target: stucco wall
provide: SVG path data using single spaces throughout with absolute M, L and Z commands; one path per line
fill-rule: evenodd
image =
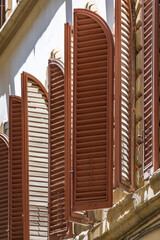
M 4 120 L 8 120 L 8 95 L 11 94 L 21 95 L 21 88 L 20 81 L 22 72 L 26 71 L 32 74 L 40 80 L 44 85 L 47 75 L 47 68 L 48 60 L 51 51 L 55 48 L 60 48 L 63 57 L 64 47 L 64 23 L 68 20 L 71 24 L 73 19 L 72 13 L 74 8 L 84 8 L 89 0 L 47 0 L 43 1 L 39 0 L 38 2 L 12 40 L 3 53 L 0 57 L 0 123 Z M 95 0 L 100 14 L 106 21 L 108 15 L 108 22 L 111 28 L 113 24 L 114 18 L 114 0 Z

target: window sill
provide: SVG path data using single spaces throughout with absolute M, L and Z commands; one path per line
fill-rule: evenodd
M 103 221 L 95 224 L 91 230 L 85 232 L 80 234 L 76 239 L 82 239 L 81 235 L 85 234 L 84 235 L 83 239 L 94 239 L 98 240 L 104 238 L 102 239 L 108 240 L 112 239 L 116 240 L 123 239 L 131 239 L 127 237 L 130 236 L 132 240 L 132 235 L 136 235 L 136 233 L 138 237 L 142 232 L 144 236 L 146 234 L 149 232 L 149 226 L 152 226 L 152 229 L 154 229 L 153 219 L 157 219 L 156 222 L 160 220 L 160 215 L 158 215 L 160 211 L 160 203 L 159 205 L 160 199 L 160 169 L 158 169 L 152 176 L 149 181 L 148 184 L 139 189 L 133 194 L 129 194 L 117 203 L 111 208 L 105 211 L 104 212 L 106 216 Z M 145 230 L 148 229 L 148 232 Z

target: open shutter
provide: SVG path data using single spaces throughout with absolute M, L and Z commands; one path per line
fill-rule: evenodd
M 64 68 L 62 62 L 58 60 L 50 60 L 49 63 L 49 170 L 49 188 L 50 186 L 49 193 L 49 231 L 50 239 L 54 239 L 64 237 L 72 237 L 71 227 L 71 223 L 67 223 L 65 216 L 65 206 L 66 208 L 65 201 L 66 203 L 65 194 L 65 187 L 68 183 L 65 183 L 65 138 L 64 129 L 67 123 L 65 117 L 65 109 L 64 76 Z
M 113 45 L 113 38 L 107 23 L 97 14 L 87 10 L 79 9 L 74 10 L 74 87 L 73 102 L 74 106 L 73 127 L 73 149 L 74 171 L 74 192 L 73 209 L 77 211 L 80 210 L 88 210 L 111 207 L 112 203 L 113 181 L 112 179 L 113 173 L 113 91 L 113 60 L 114 56 Z
M 9 229 L 8 231 L 9 223 L 9 214 L 8 210 L 9 208 L 8 199 L 9 195 L 8 180 L 9 175 L 8 172 L 8 150 L 9 146 L 8 137 L 4 134 L 0 133 L 0 239 L 5 240 L 9 239 L 8 236 Z
M 65 152 L 65 183 L 66 181 L 65 190 L 65 210 L 66 220 L 83 224 L 89 224 L 89 220 L 87 216 L 86 212 L 77 212 L 73 211 L 73 190 L 72 192 L 73 186 L 73 26 L 66 22 L 65 27 L 65 67 L 64 65 L 65 71 L 64 79 L 65 85 L 64 84 L 65 100 Z
M 159 39 L 158 35 L 159 35 L 159 0 L 148 0 L 142 1 L 143 19 L 142 25 L 143 33 L 143 176 L 145 181 L 154 171 L 158 169 L 159 143 L 158 145 L 159 125 L 159 98 L 158 93 L 159 86 L 158 82 L 159 72 L 159 42 L 158 44 Z
M 14 96 L 10 96 L 9 99 L 9 146 L 10 168 L 10 185 L 9 210 L 9 218 L 10 222 L 9 227 L 10 231 L 9 232 L 9 239 L 11 240 L 24 239 L 23 225 L 23 221 L 22 214 L 23 216 L 22 207 L 22 197 L 23 199 L 22 190 L 22 101 L 20 97 Z
M 24 72 L 22 75 L 22 99 L 23 121 L 23 179 L 24 197 L 23 201 L 24 213 L 24 223 L 25 239 L 27 240 L 32 239 L 37 240 L 35 239 L 47 240 L 48 226 L 48 95 L 44 87 L 36 78 L 29 74 Z
M 126 190 L 129 190 L 131 183 L 131 130 L 132 98 L 132 33 L 132 18 L 130 0 L 116 0 L 115 13 L 115 177 L 116 175 L 115 183 L 117 187 L 120 187 Z
M 5 0 L 0 0 L 0 26 L 1 28 L 4 23 L 5 21 Z

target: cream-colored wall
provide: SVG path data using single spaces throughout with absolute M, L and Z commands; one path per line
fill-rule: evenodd
M 141 239 L 140 237 L 140 240 L 160 240 L 160 228 L 156 230 L 154 230 L 154 231 L 150 233 L 145 236 L 144 235 Z
M 64 48 L 64 23 L 68 20 L 71 24 L 73 20 L 72 12 L 74 8 L 84 8 L 89 0 L 49 0 L 41 1 L 43 0 L 38 0 L 38 2 L 25 21 L 10 43 L 4 51 L 0 58 L 0 123 L 4 120 L 8 119 L 8 95 L 11 94 L 21 95 L 21 86 L 20 82 L 21 78 L 21 74 L 24 70 L 28 72 L 36 77 L 44 84 L 47 77 L 47 66 L 51 51 L 56 48 L 60 49 L 63 56 Z M 99 10 L 99 14 L 107 21 L 107 12 L 113 10 L 113 5 L 114 0 L 95 0 L 96 3 Z M 11 2 L 14 9 L 16 6 L 14 1 Z M 113 17 L 108 17 L 110 25 L 111 24 L 111 20 Z M 113 11 L 110 15 L 114 15 Z

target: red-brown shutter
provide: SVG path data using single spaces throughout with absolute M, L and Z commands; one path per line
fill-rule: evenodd
M 23 197 L 24 224 L 25 240 L 36 239 L 47 240 L 48 228 L 48 95 L 44 87 L 36 78 L 29 74 L 24 72 L 22 75 L 22 90 L 23 132 L 23 179 L 24 199 Z
M 67 185 L 67 181 L 65 184 L 65 137 L 64 130 L 67 123 L 65 117 L 65 103 L 64 80 L 64 68 L 62 62 L 58 60 L 50 60 L 49 63 L 49 124 L 49 233 L 50 239 L 53 239 L 65 237 L 72 237 L 72 233 L 71 228 L 72 224 L 67 222 L 65 216 L 65 209 L 66 205 L 65 204 L 66 200 L 65 191 L 65 186 Z
M 9 175 L 8 168 L 9 170 L 8 152 L 9 146 L 8 137 L 4 134 L 0 133 L 0 239 L 2 240 L 6 240 L 10 238 L 8 238 L 9 226 L 9 210 L 8 212 L 9 206 L 8 200 L 9 194 L 9 189 L 8 185 L 9 185 L 8 181 Z
M 74 10 L 74 87 L 73 102 L 74 106 L 73 127 L 73 149 L 74 171 L 74 192 L 73 209 L 77 211 L 80 210 L 87 210 L 110 207 L 112 204 L 113 180 L 113 125 L 113 60 L 114 56 L 113 45 L 113 38 L 110 30 L 106 22 L 97 14 L 87 10 L 79 9 Z
M 115 11 L 115 177 L 116 175 L 115 183 L 117 187 L 120 187 L 126 190 L 129 190 L 131 183 L 131 128 L 132 100 L 132 27 L 132 23 L 131 4 L 130 0 L 116 0 Z
M 0 0 L 0 26 L 1 28 L 4 23 L 5 21 L 5 0 Z
M 143 31 L 143 176 L 145 181 L 154 171 L 158 169 L 159 147 L 158 141 L 159 131 L 159 94 L 158 90 L 159 88 L 159 84 L 158 80 L 159 74 L 159 36 L 159 0 L 145 0 L 147 1 L 142 1 L 143 21 L 142 27 Z
M 66 181 L 65 188 L 65 212 L 66 220 L 83 224 L 87 224 L 90 222 L 89 221 L 87 217 L 86 212 L 77 212 L 73 211 L 73 190 L 72 192 L 73 186 L 73 26 L 66 22 L 65 27 L 65 62 L 64 66 L 65 72 L 64 77 L 64 81 L 65 103 L 65 136 L 65 183 Z
M 9 218 L 10 222 L 9 227 L 10 231 L 9 232 L 9 239 L 11 240 L 24 239 L 23 225 L 23 221 L 22 214 L 23 214 L 22 207 L 22 200 L 23 196 L 22 191 L 22 101 L 20 97 L 14 96 L 10 96 L 9 99 L 9 142 L 10 172 L 10 173 L 9 179 L 10 183 L 9 210 Z

